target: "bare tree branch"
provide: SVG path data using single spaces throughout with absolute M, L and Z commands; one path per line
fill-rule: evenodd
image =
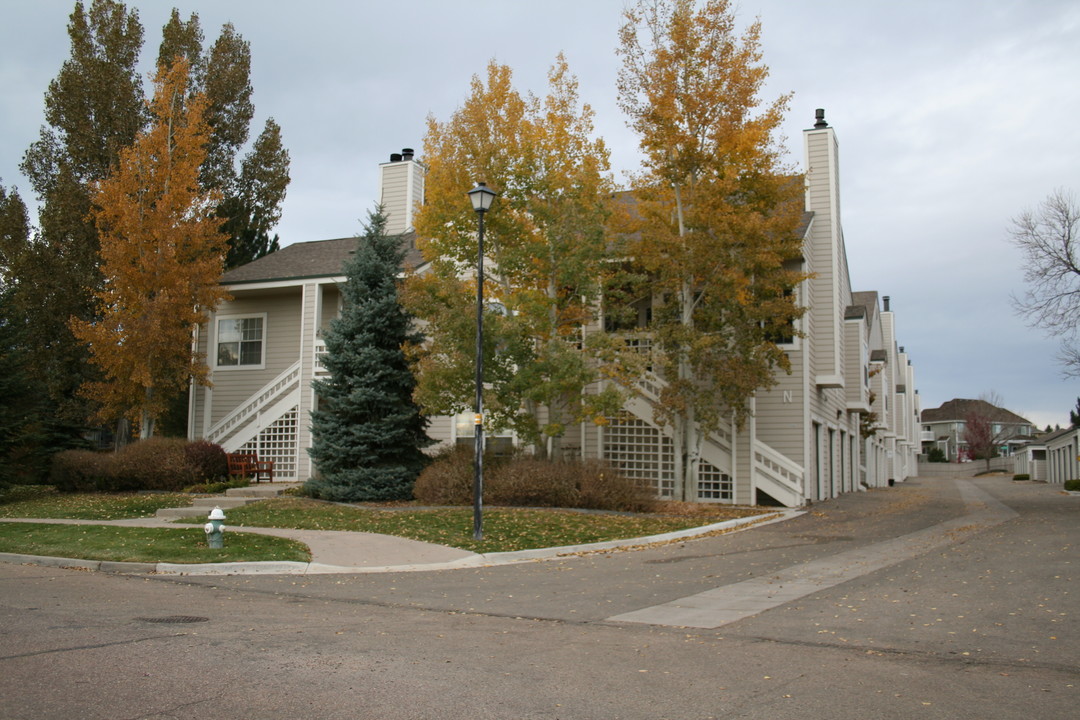
M 1080 248 L 1077 244 L 1080 239 L 1080 208 L 1074 195 L 1063 189 L 1053 191 L 1035 210 L 1025 210 L 1012 220 L 1009 231 L 1012 241 L 1024 254 L 1024 277 L 1027 287 L 1022 296 L 1012 296 L 1013 307 L 1033 327 L 1044 329 L 1051 335 L 1063 337 L 1060 357 L 1066 376 L 1080 376 L 1080 350 L 1077 346 L 1080 311 Z

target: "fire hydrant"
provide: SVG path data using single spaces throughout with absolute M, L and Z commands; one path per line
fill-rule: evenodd
M 204 530 L 207 536 L 209 548 L 214 549 L 219 549 L 223 548 L 223 538 L 225 527 L 223 523 L 226 517 L 220 507 L 215 507 L 210 513 L 208 517 L 209 522 L 204 525 Z

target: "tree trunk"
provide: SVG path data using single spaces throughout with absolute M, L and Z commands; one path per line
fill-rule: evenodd
M 685 502 L 695 500 L 699 465 L 700 443 L 700 429 L 697 422 L 693 398 L 684 395 L 683 399 L 684 407 L 682 428 L 678 435 L 682 448 L 676 457 L 679 479 L 676 485 L 675 497 Z M 684 275 L 679 292 L 680 314 L 680 322 L 685 328 L 693 327 L 693 288 L 688 278 Z M 681 344 L 677 350 L 677 376 L 681 393 L 686 393 L 687 387 L 693 381 L 693 370 L 690 364 L 688 348 Z M 676 203 L 676 208 L 679 238 L 684 238 L 686 234 L 684 211 L 680 184 L 675 183 L 673 187 Z
M 672 424 L 673 430 L 673 459 L 674 485 L 672 495 L 673 499 L 681 499 L 684 494 L 684 489 L 686 482 L 686 467 L 685 438 L 686 434 L 685 417 L 677 413 L 673 418 Z
M 140 413 L 140 432 L 139 436 L 140 440 L 144 440 L 153 436 L 155 424 L 155 419 L 145 406 Z M 153 397 L 153 388 L 149 387 L 145 389 L 145 399 L 148 407 Z
M 127 418 L 121 418 L 116 422 L 114 437 L 114 451 L 117 451 L 129 444 L 131 439 L 130 432 L 130 423 Z

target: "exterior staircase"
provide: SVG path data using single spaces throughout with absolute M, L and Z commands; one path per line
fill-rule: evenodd
M 753 441 L 752 463 L 749 481 L 753 490 L 760 489 L 785 507 L 801 507 L 805 501 L 802 486 L 804 471 L 802 466 L 755 437 Z M 657 428 L 665 435 L 670 435 L 670 429 L 658 426 L 653 416 L 653 408 L 659 401 L 661 392 L 667 383 L 664 379 L 650 371 L 643 374 L 636 384 L 636 394 L 624 405 L 624 409 L 637 418 Z M 723 472 L 732 474 L 732 447 L 734 439 L 727 430 L 722 429 L 707 436 L 702 443 L 701 459 Z M 746 482 L 744 468 L 734 482 Z M 745 460 L 740 460 L 741 467 L 745 468 Z
M 259 421 L 264 416 L 275 418 L 281 415 L 283 408 L 294 406 L 298 400 L 301 386 L 300 380 L 301 364 L 297 361 L 240 405 L 215 424 L 206 432 L 205 437 L 208 441 L 219 444 L 228 452 L 234 451 L 246 442 L 252 439 L 268 423 Z

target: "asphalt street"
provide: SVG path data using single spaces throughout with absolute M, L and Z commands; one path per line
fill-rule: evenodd
M 117 575 L 38 566 L 0 565 L 0 717 L 7 718 L 596 718 L 1073 718 L 1080 699 L 1080 609 L 1075 588 L 1080 499 L 1050 486 L 990 477 L 972 480 L 918 480 L 813 505 L 799 518 L 724 535 L 660 546 L 485 568 L 382 574 L 205 576 Z

